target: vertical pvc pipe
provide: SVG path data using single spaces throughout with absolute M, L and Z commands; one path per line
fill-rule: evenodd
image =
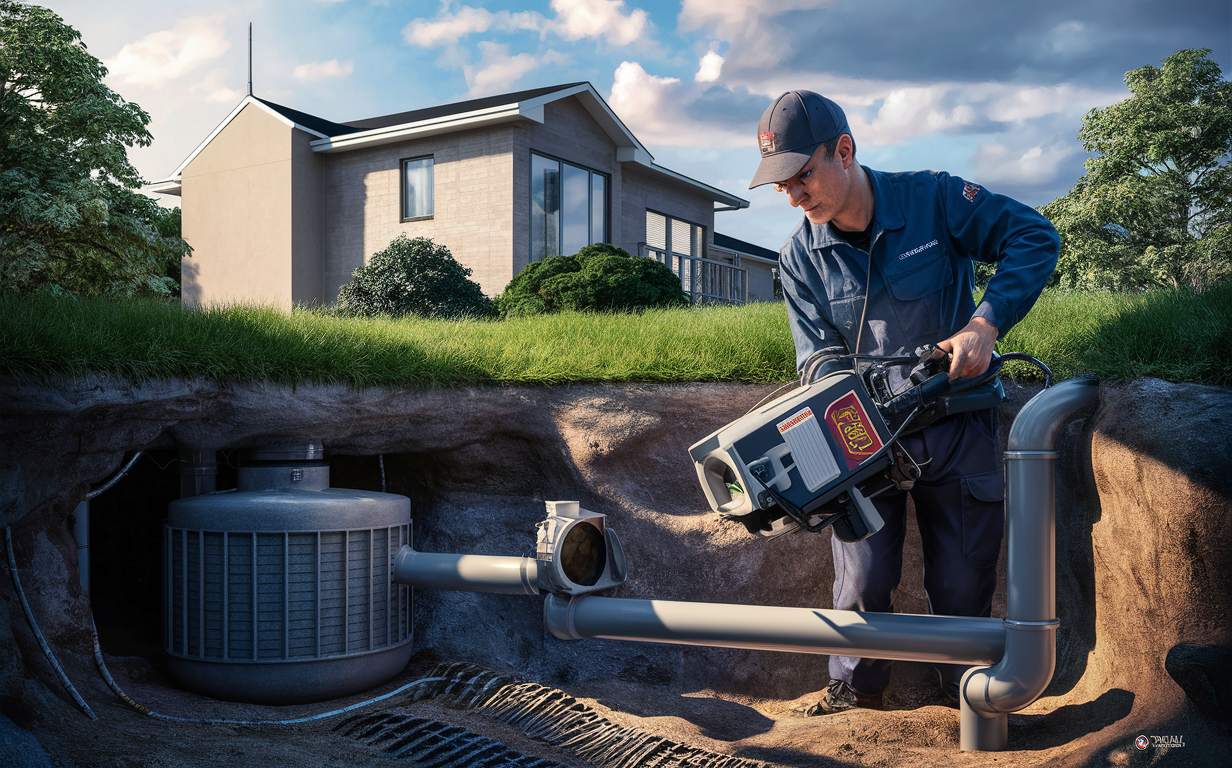
M 1044 692 L 1055 670 L 1055 633 L 1058 623 L 1055 604 L 1055 447 L 1061 428 L 1081 411 L 1093 407 L 1098 399 L 1098 380 L 1088 378 L 1071 380 L 1039 393 L 1018 414 L 1011 429 L 1006 456 L 1006 507 L 1008 552 L 1006 642 L 1004 657 L 995 666 L 970 669 L 963 677 L 960 700 L 961 747 L 965 750 L 1004 750 L 1007 743 L 1006 713 L 1024 708 Z

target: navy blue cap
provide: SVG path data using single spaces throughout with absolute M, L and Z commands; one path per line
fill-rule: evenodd
M 762 159 L 748 189 L 793 178 L 807 162 L 819 145 L 850 131 L 844 112 L 836 103 L 811 91 L 799 90 L 784 93 L 763 113 L 758 128 L 758 144 Z

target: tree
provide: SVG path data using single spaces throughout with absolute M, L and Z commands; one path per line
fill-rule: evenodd
M 1069 193 L 1040 208 L 1053 223 L 1061 237 L 1061 253 L 1057 273 L 1063 285 L 1131 289 L 1155 286 L 1194 286 L 1199 288 L 1232 274 L 1232 83 L 1223 79 L 1219 66 L 1210 60 L 1208 48 L 1177 51 L 1162 62 L 1160 69 L 1149 65 L 1126 73 L 1125 82 L 1134 96 L 1109 107 L 1091 110 L 1083 119 L 1079 136 L 1086 150 L 1097 154 L 1085 162 L 1086 171 Z
M 165 216 L 155 201 L 135 191 L 143 181 L 127 158 L 127 147 L 150 145 L 149 116 L 136 104 L 128 103 L 101 82 L 107 71 L 100 61 L 88 53 L 79 33 L 50 10 L 9 0 L 0 0 L 0 290 L 28 292 L 42 290 L 77 295 L 168 296 L 178 291 L 178 261 L 191 250 L 178 234 L 158 228 Z
M 423 236 L 411 240 L 403 233 L 385 249 L 373 255 L 368 265 L 359 267 L 354 271 L 352 282 L 341 287 L 336 308 L 341 314 L 367 316 L 384 314 L 393 316 L 414 315 L 430 318 L 480 317 L 493 314 L 492 302 L 482 292 L 481 287 L 469 278 L 473 271 L 458 263 L 447 248 Z
M 654 307 L 689 306 L 689 298 L 682 292 L 680 280 L 667 266 L 652 259 L 631 256 L 625 250 L 611 244 L 595 244 L 582 248 L 576 255 L 551 257 L 530 264 L 516 275 L 496 301 L 501 316 L 535 315 L 563 310 L 592 311 L 620 311 Z

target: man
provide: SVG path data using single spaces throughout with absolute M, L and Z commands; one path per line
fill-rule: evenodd
M 808 90 L 782 94 L 763 115 L 757 132 L 761 161 L 749 189 L 772 182 L 805 215 L 780 250 L 780 272 L 802 381 L 812 381 L 836 367 L 835 354 L 904 355 L 929 342 L 951 354 L 950 379 L 972 377 L 987 370 L 996 341 L 1030 310 L 1056 265 L 1060 240 L 1050 223 L 1030 207 L 943 172 L 883 173 L 861 166 L 846 118 L 838 104 Z M 989 617 L 1003 527 L 1003 485 L 995 408 L 952 415 L 901 438 L 900 444 L 924 471 L 911 490 L 924 551 L 924 582 L 933 614 Z M 832 536 L 834 609 L 892 612 L 891 593 L 900 580 L 908 491 L 895 491 L 874 498 L 885 528 L 862 542 L 845 543 Z M 878 708 L 891 671 L 889 661 L 830 656 L 830 685 L 809 714 L 826 714 L 860 706 Z M 973 258 L 998 265 L 978 308 L 973 301 Z M 944 693 L 954 703 L 964 666 L 938 666 Z

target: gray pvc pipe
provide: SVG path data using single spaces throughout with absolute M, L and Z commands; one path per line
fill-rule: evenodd
M 538 564 L 535 559 L 522 557 L 443 554 L 418 552 L 405 545 L 399 550 L 395 560 L 393 580 L 398 583 L 422 588 L 497 593 L 538 595 Z
M 557 639 L 599 638 L 805 653 L 865 656 L 894 660 L 972 664 L 989 664 L 1003 656 L 1005 632 L 1000 619 L 857 612 L 822 609 L 611 598 L 592 596 L 567 598 L 551 594 L 545 602 L 545 624 Z
M 1008 591 L 1005 654 L 995 666 L 970 670 L 963 678 L 961 699 L 962 749 L 1005 749 L 1005 714 L 1024 708 L 1040 696 L 1050 681 L 1055 668 L 1055 631 L 1058 625 L 1055 603 L 1055 444 L 1062 426 L 1081 411 L 1094 407 L 1098 399 L 1098 380 L 1088 378 L 1071 380 L 1039 393 L 1020 411 L 1013 424 L 1005 454 L 1008 557 Z

